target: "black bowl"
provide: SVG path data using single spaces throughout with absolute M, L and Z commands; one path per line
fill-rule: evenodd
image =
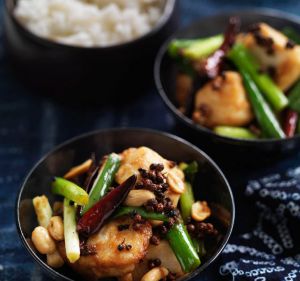
M 16 205 L 16 218 L 17 228 L 22 242 L 27 250 L 35 260 L 48 273 L 57 280 L 81 280 L 69 268 L 65 267 L 59 270 L 55 270 L 46 265 L 45 258 L 36 253 L 34 249 L 27 239 L 31 237 L 31 232 L 37 224 L 36 218 L 32 204 L 32 198 L 37 195 L 46 194 L 52 203 L 54 198 L 50 191 L 49 184 L 53 175 L 60 175 L 76 164 L 90 157 L 91 152 L 95 152 L 100 156 L 114 151 L 119 152 L 129 147 L 147 146 L 155 150 L 166 158 L 176 161 L 187 161 L 196 160 L 199 164 L 200 168 L 197 176 L 201 188 L 194 190 L 196 198 L 204 199 L 218 207 L 220 212 L 219 222 L 223 221 L 221 231 L 223 235 L 222 239 L 213 247 L 208 247 L 208 257 L 197 270 L 185 277 L 184 280 L 189 280 L 201 272 L 215 260 L 225 246 L 232 231 L 235 214 L 235 210 L 233 196 L 229 185 L 221 170 L 216 165 L 205 153 L 184 140 L 172 135 L 155 131 L 139 129 L 112 129 L 94 132 L 74 138 L 60 145 L 44 157 L 33 167 L 22 186 L 18 195 Z
M 151 73 L 155 55 L 161 43 L 175 31 L 178 21 L 178 0 L 165 0 L 164 12 L 158 24 L 147 34 L 129 42 L 109 47 L 78 47 L 65 45 L 36 36 L 19 23 L 13 15 L 13 11 L 17 0 L 5 0 L 5 11 L 4 16 L 6 48 L 13 68 L 16 74 L 21 80 L 39 93 L 60 97 L 77 97 L 81 100 L 93 98 L 100 101 L 119 94 L 120 97 L 133 93 L 143 84 L 150 81 Z M 125 89 L 131 89 L 125 95 Z
M 242 28 L 246 28 L 250 24 L 263 21 L 279 29 L 289 25 L 300 32 L 300 18 L 292 15 L 268 9 L 252 9 L 243 11 L 231 11 L 202 19 L 175 33 L 161 48 L 156 58 L 154 72 L 156 86 L 161 97 L 168 108 L 178 122 L 179 128 L 179 132 L 194 143 L 207 149 L 212 156 L 221 161 L 225 158 L 236 156 L 237 158 L 246 159 L 248 163 L 253 160 L 257 163 L 259 159 L 280 158 L 294 151 L 300 144 L 300 135 L 294 137 L 280 140 L 272 139 L 250 140 L 243 140 L 219 136 L 214 133 L 210 130 L 202 126 L 196 124 L 177 109 L 175 98 L 175 76 L 177 72 L 176 63 L 167 55 L 167 48 L 170 41 L 174 38 L 190 38 L 205 37 L 217 34 L 223 32 L 227 25 L 229 17 L 233 15 L 240 16 L 242 23 Z

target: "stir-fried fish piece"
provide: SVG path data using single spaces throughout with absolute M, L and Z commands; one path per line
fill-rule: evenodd
M 177 181 L 173 181 L 179 189 L 183 184 L 184 176 L 181 170 L 177 166 L 173 167 L 173 163 L 165 159 L 156 152 L 151 149 L 147 147 L 140 147 L 138 148 L 130 148 L 122 152 L 121 156 L 122 158 L 120 167 L 116 175 L 116 182 L 120 183 L 127 179 L 127 178 L 133 174 L 139 175 L 138 169 L 141 168 L 148 170 L 152 163 L 160 163 L 164 165 L 163 173 L 171 174 L 171 178 Z M 168 195 L 172 201 L 174 206 L 176 207 L 180 196 L 179 192 L 174 192 L 175 188 L 170 188 L 168 191 Z
M 135 267 L 146 254 L 149 244 L 149 240 L 152 235 L 152 229 L 149 223 L 145 223 L 137 230 L 132 230 L 132 220 L 129 218 L 119 218 L 111 221 L 104 225 L 100 231 L 89 238 L 87 242 L 88 245 L 95 245 L 96 249 L 96 255 L 81 256 L 79 260 L 74 264 L 70 264 L 74 271 L 78 272 L 88 280 L 97 280 L 104 277 L 114 277 L 123 276 L 133 271 Z M 129 225 L 129 228 L 121 231 L 117 227 L 121 225 Z M 124 249 L 117 248 L 120 244 L 124 245 Z M 126 245 L 130 245 L 127 250 Z
M 239 73 L 231 71 L 228 71 L 217 77 L 205 85 L 197 92 L 195 100 L 195 109 L 193 116 L 194 121 L 207 127 L 212 127 L 220 125 L 237 126 L 244 126 L 251 122 L 253 118 L 253 114 L 251 110 L 251 106 L 248 100 L 242 81 L 242 79 Z
M 263 68 L 266 69 L 271 69 L 274 74 L 274 79 L 277 85 L 284 91 L 294 84 L 300 78 L 300 46 L 292 44 L 284 34 L 264 23 L 261 23 L 256 26 L 254 30 L 245 34 L 240 36 L 239 41 L 245 45 Z
M 116 182 L 120 183 L 124 182 L 130 175 L 135 174 L 139 175 L 138 169 L 140 168 L 148 170 L 152 163 L 160 163 L 164 165 L 163 173 L 169 171 L 171 165 L 170 161 L 167 160 L 160 156 L 158 153 L 147 147 L 140 147 L 138 148 L 131 148 L 124 150 L 121 154 L 122 159 L 121 161 L 121 165 L 116 175 Z

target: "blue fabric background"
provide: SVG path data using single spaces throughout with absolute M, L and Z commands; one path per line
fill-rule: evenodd
M 34 163 L 45 153 L 59 143 L 71 137 L 88 131 L 102 128 L 123 126 L 142 127 L 148 127 L 171 132 L 175 124 L 157 94 L 154 86 L 130 104 L 120 107 L 114 107 L 108 106 L 95 109 L 60 105 L 48 99 L 30 95 L 14 78 L 8 68 L 2 41 L 2 24 L 0 24 L 0 280 L 6 281 L 11 280 L 48 280 L 24 249 L 19 241 L 16 231 L 14 213 L 16 194 L 24 177 Z M 221 0 L 181 0 L 182 12 L 182 26 L 198 18 L 229 9 L 236 9 L 250 7 L 267 7 L 300 14 L 300 1 L 296 0 L 275 1 L 267 0 L 258 1 L 234 0 L 229 1 Z M 293 167 L 300 163 L 300 153 L 280 162 L 276 162 L 262 171 L 250 171 L 246 178 L 234 173 L 230 178 L 232 186 L 236 193 L 238 217 L 236 225 L 240 225 L 246 209 L 241 195 L 247 178 L 253 178 L 258 174 L 269 173 L 273 171 L 282 171 L 289 167 Z M 218 274 L 218 263 L 216 263 L 204 272 L 198 280 L 221 280 Z M 240 229 L 236 227 L 234 231 L 239 233 Z M 0 0 L 0 9 L 4 1 Z

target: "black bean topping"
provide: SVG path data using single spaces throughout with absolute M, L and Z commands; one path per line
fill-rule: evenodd
M 162 212 L 164 211 L 164 205 L 162 203 L 158 203 L 156 209 L 156 211 L 161 213 Z
M 150 243 L 154 245 L 159 245 L 160 241 L 160 238 L 156 235 L 152 235 L 150 239 Z
M 158 174 L 157 172 L 156 178 L 156 182 L 159 183 L 164 183 L 164 176 L 159 172 Z
M 164 169 L 164 165 L 160 163 L 154 163 L 150 165 L 150 170 L 155 170 L 160 172 L 161 171 Z
M 148 212 L 154 212 L 154 207 L 152 206 L 146 205 L 145 208 Z
M 155 267 L 157 267 L 161 265 L 161 260 L 157 258 L 158 259 L 150 259 L 148 262 L 148 268 L 151 269 Z
M 296 46 L 295 42 L 289 39 L 286 44 L 285 48 L 288 49 L 292 49 Z
M 194 235 L 199 238 L 203 238 L 207 236 L 214 236 L 218 235 L 218 232 L 213 225 L 214 224 L 202 222 L 198 222 L 194 224 L 195 226 Z
M 122 225 L 118 225 L 118 230 L 121 231 L 129 229 L 129 226 L 131 225 L 127 224 L 120 224 Z
M 166 234 L 168 231 L 168 229 L 166 225 L 162 225 L 160 229 L 160 230 L 162 234 Z
M 272 55 L 274 52 L 274 42 L 272 38 L 270 37 L 265 37 L 258 31 L 259 32 L 254 32 L 254 36 L 257 44 L 262 47 L 266 49 L 266 52 L 270 55 Z
M 147 178 L 148 176 L 148 174 L 146 170 L 141 168 L 138 169 L 138 170 L 140 174 L 143 178 Z
M 193 224 L 188 224 L 187 227 L 187 229 L 189 233 L 193 233 L 195 230 L 195 225 Z
M 141 215 L 137 213 L 133 218 L 134 222 L 138 222 L 138 223 L 142 221 L 142 219 Z

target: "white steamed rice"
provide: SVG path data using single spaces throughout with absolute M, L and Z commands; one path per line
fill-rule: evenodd
M 164 1 L 160 0 L 18 0 L 14 13 L 16 18 L 33 33 L 39 36 L 70 45 L 83 46 L 109 46 L 129 41 L 139 37 L 147 33 L 156 25 L 160 18 L 162 13 L 162 5 Z

